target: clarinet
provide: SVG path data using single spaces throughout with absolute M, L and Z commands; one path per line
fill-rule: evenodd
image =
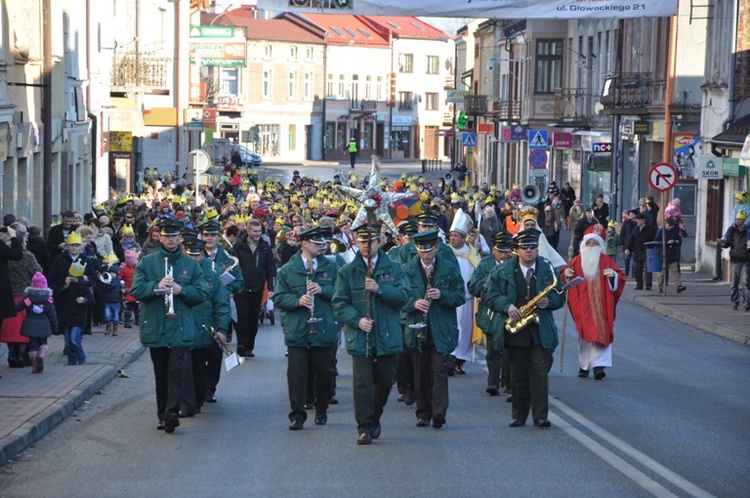
M 422 341 L 426 336 L 425 331 L 428 323 L 428 319 L 429 307 L 428 310 L 424 312 L 421 322 L 412 324 L 411 323 L 408 327 L 412 329 L 418 329 L 419 331 L 416 338 Z M 429 297 L 429 292 L 432 288 L 432 283 L 434 274 L 435 266 L 434 261 L 427 276 L 427 281 L 425 295 L 424 299 L 431 303 L 431 299 Z
M 312 260 L 308 260 L 307 262 L 306 285 L 308 290 L 308 294 L 312 300 L 310 308 L 310 316 L 307 322 L 311 325 L 310 329 L 309 334 L 316 334 L 315 324 L 323 320 L 321 319 L 323 318 L 315 317 L 314 314 L 315 295 L 309 293 L 310 284 L 314 283 L 312 279 L 314 271 L 314 266 Z

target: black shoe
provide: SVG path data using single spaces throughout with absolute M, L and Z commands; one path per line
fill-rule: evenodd
M 491 396 L 499 396 L 499 390 L 497 386 L 491 385 L 486 388 L 486 393 L 490 395 Z
M 379 438 L 381 434 L 381 427 L 378 423 L 378 425 L 376 425 L 372 432 L 371 436 L 374 440 Z
M 646 285 L 645 290 L 647 290 L 647 291 L 652 289 L 652 288 L 651 286 L 647 286 Z
M 431 424 L 430 423 L 429 419 L 419 418 L 417 421 L 416 426 L 419 427 L 427 427 Z
M 165 425 L 164 421 L 160 421 L 157 426 L 157 430 L 165 430 Z
M 636 286 L 634 289 L 635 290 L 643 290 L 643 287 Z
M 597 367 L 595 368 L 594 369 L 594 376 L 595 380 L 601 380 L 605 378 L 606 374 L 603 367 Z
M 194 416 L 196 414 L 193 412 L 191 412 L 187 410 L 180 410 L 178 413 L 178 417 L 181 418 L 189 418 Z
M 534 421 L 534 427 L 539 428 L 549 428 L 551 427 L 551 423 L 546 419 L 540 419 Z
M 412 406 L 415 402 L 415 397 L 412 393 L 405 395 L 404 402 L 406 406 Z
M 686 287 L 681 285 L 682 286 L 677 287 L 677 293 L 680 293 L 686 290 Z
M 326 425 L 327 421 L 327 416 L 326 412 L 320 412 L 316 413 L 314 421 L 315 425 Z
M 297 418 L 296 418 L 292 420 L 291 421 L 289 425 L 289 429 L 294 431 L 295 430 L 302 430 L 303 428 L 303 423 L 304 423 L 301 419 Z
M 165 429 L 164 429 L 166 433 L 173 433 L 176 427 L 179 427 L 180 424 L 179 419 L 177 414 L 172 413 L 168 415 L 165 421 Z
M 732 310 L 736 311 L 737 310 L 738 310 L 739 305 L 738 301 L 737 303 L 733 303 L 731 306 Z
M 329 401 L 328 404 L 331 405 L 335 405 L 339 404 L 339 402 L 335 396 L 332 396 Z
M 579 368 L 578 377 L 585 378 L 587 378 L 589 375 L 589 371 L 581 368 Z
M 247 353 L 246 352 L 245 357 L 251 358 L 254 358 L 255 356 L 255 354 L 251 351 Z
M 432 427 L 436 429 L 440 429 L 446 422 L 445 418 L 443 417 L 436 416 L 435 418 L 434 416 L 432 423 Z
M 314 408 L 313 403 L 306 403 L 304 407 L 306 410 L 310 410 Z
M 236 350 L 236 354 L 239 356 L 244 357 L 246 352 L 244 345 L 237 345 Z
M 454 368 L 455 374 L 460 375 L 465 375 L 466 373 L 461 364 L 456 364 Z
M 506 397 L 506 402 L 512 402 L 512 394 L 510 393 L 508 393 Z
M 405 400 L 405 394 L 399 394 L 398 398 L 397 399 L 398 402 L 404 402 Z
M 360 445 L 367 445 L 371 444 L 372 440 L 372 438 L 370 434 L 366 432 L 362 432 L 364 433 L 360 433 L 357 439 L 357 444 Z
M 517 427 L 521 427 L 525 425 L 525 420 L 515 419 L 514 419 L 509 423 L 509 427 L 515 428 Z
M 211 394 L 206 398 L 205 402 L 210 403 L 216 403 L 217 401 L 215 394 Z

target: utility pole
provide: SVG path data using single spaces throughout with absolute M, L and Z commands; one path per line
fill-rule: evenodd
M 42 204 L 42 217 L 43 233 L 47 233 L 51 225 L 52 196 L 52 71 L 51 8 L 51 0 L 43 0 L 42 8 L 43 26 L 43 93 L 42 114 L 44 129 L 43 139 Z

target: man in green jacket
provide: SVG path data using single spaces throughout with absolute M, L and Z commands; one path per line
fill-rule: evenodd
M 281 322 L 288 353 L 287 377 L 291 410 L 289 414 L 289 430 L 301 430 L 307 417 L 306 411 L 308 376 L 312 373 L 316 425 L 325 425 L 327 421 L 327 407 L 333 394 L 334 356 L 332 349 L 336 348 L 339 325 L 333 314 L 330 303 L 334 290 L 338 266 L 324 255 L 328 245 L 320 227 L 313 227 L 300 233 L 301 252 L 296 253 L 278 272 L 274 303 L 281 311 Z
M 196 330 L 192 308 L 209 298 L 208 293 L 203 285 L 202 272 L 197 263 L 183 254 L 180 245 L 182 224 L 165 217 L 159 225 L 161 248 L 143 258 L 136 268 L 134 280 L 130 292 L 142 305 L 140 336 L 142 344 L 149 348 L 155 376 L 158 423 L 157 428 L 171 434 L 179 424 L 178 414 L 182 395 L 182 371 L 187 350 L 197 344 L 199 331 Z M 173 308 L 174 316 L 168 316 L 169 307 Z
M 219 345 L 212 337 L 207 329 L 213 327 L 221 339 L 225 341 L 230 319 L 229 291 L 223 286 L 219 275 L 214 271 L 212 262 L 204 256 L 205 244 L 203 240 L 193 239 L 183 244 L 185 254 L 201 266 L 203 283 L 208 294 L 209 298 L 193 308 L 195 326 L 199 333 L 196 346 L 189 351 L 190 362 L 186 361 L 184 371 L 184 404 L 179 413 L 180 417 L 190 417 L 199 412 L 207 397 L 207 383 L 208 373 L 207 366 L 214 347 L 219 348 L 219 353 L 223 356 L 223 351 Z
M 236 319 L 236 307 L 233 314 L 231 310 L 234 305 L 234 296 L 242 293 L 244 286 L 244 281 L 238 261 L 233 255 L 228 253 L 219 242 L 221 235 L 221 227 L 219 223 L 214 221 L 209 221 L 202 224 L 198 227 L 201 239 L 205 242 L 205 255 L 204 260 L 210 261 L 213 269 L 219 275 L 222 284 L 229 294 L 228 303 L 230 307 L 230 322 L 226 330 L 226 339 L 229 344 L 232 336 L 231 331 L 237 322 L 231 318 L 232 314 Z M 216 388 L 220 379 L 224 353 L 221 347 L 214 340 L 207 364 L 206 402 L 213 403 L 217 401 L 215 394 Z M 225 246 L 231 248 L 231 244 L 227 242 Z
M 402 351 L 402 334 L 398 311 L 408 302 L 408 284 L 400 267 L 392 262 L 381 248 L 383 244 L 380 225 L 363 225 L 357 229 L 358 252 L 353 261 L 342 268 L 339 272 L 332 302 L 334 314 L 344 326 L 347 350 L 352 357 L 355 417 L 358 424 L 358 444 L 370 444 L 373 439 L 378 439 L 381 431 L 380 419 L 394 381 L 396 361 L 396 354 Z
M 512 420 L 509 427 L 520 427 L 524 425 L 531 409 L 535 427 L 546 428 L 552 426 L 548 420 L 548 372 L 551 367 L 552 355 L 558 343 L 558 335 L 552 311 L 563 307 L 565 299 L 562 294 L 562 286 L 559 276 L 549 261 L 538 256 L 539 230 L 528 229 L 517 233 L 513 243 L 518 255 L 492 271 L 485 286 L 484 303 L 496 314 L 493 329 L 499 331 L 493 336 L 495 349 L 502 349 L 509 356 L 512 403 Z M 513 334 L 502 328 L 508 319 L 517 322 L 523 316 L 519 309 L 545 290 L 552 289 L 547 295 L 538 299 L 534 312 L 540 321 L 532 320 L 524 327 Z
M 493 235 L 492 241 L 493 245 L 491 254 L 483 258 L 475 270 L 468 284 L 469 292 L 479 300 L 476 316 L 476 324 L 486 336 L 486 363 L 488 371 L 486 392 L 491 396 L 498 396 L 500 386 L 509 387 L 507 377 L 508 369 L 504 367 L 504 359 L 502 350 L 494 347 L 493 335 L 500 332 L 491 327 L 491 318 L 495 313 L 487 307 L 482 298 L 484 287 L 490 272 L 508 259 L 512 238 L 506 231 L 500 230 Z
M 463 278 L 457 266 L 438 255 L 438 230 L 429 230 L 414 235 L 412 239 L 419 253 L 405 265 L 405 272 L 410 283 L 409 303 L 403 308 L 407 313 L 405 333 L 405 341 L 415 369 L 415 382 L 417 427 L 427 427 L 432 419 L 432 428 L 440 429 L 446 422 L 446 414 L 449 402 L 448 387 L 448 371 L 453 367 L 450 356 L 457 345 L 459 336 L 456 308 L 465 303 Z

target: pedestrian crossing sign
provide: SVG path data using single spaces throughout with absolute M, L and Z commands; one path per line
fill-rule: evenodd
M 547 130 L 538 130 L 528 130 L 528 147 L 530 150 L 537 149 L 541 149 L 545 150 L 549 149 L 548 132 Z
M 472 132 L 466 132 L 462 133 L 462 146 L 467 147 L 475 147 L 476 145 L 476 134 Z

